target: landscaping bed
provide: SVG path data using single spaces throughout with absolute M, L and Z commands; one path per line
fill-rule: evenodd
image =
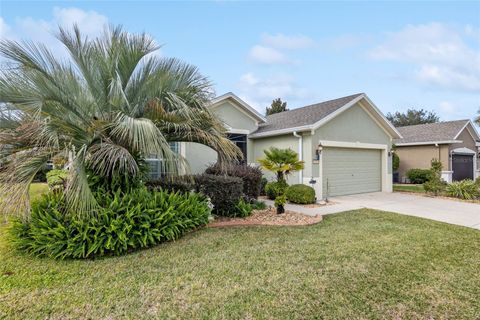
M 322 221 L 322 216 L 318 215 L 314 217 L 287 210 L 284 214 L 277 214 L 275 208 L 270 207 L 264 210 L 254 210 L 250 216 L 245 218 L 238 218 L 218 217 L 207 226 L 212 227 L 220 227 L 239 226 L 260 225 L 283 226 L 298 226 L 315 224 Z

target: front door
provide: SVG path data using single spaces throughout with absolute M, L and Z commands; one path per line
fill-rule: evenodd
M 453 154 L 452 157 L 453 180 L 454 181 L 459 181 L 467 179 L 473 179 L 473 171 L 474 165 L 473 161 L 474 157 L 471 155 L 467 155 Z

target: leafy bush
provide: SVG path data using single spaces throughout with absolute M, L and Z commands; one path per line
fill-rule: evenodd
M 411 183 L 416 184 L 422 184 L 428 181 L 430 177 L 431 171 L 428 169 L 410 169 L 407 173 L 407 177 L 410 181 Z
M 277 181 L 275 182 L 270 182 L 266 184 L 265 189 L 268 199 L 273 200 L 279 195 L 281 195 L 285 193 L 287 188 L 288 188 L 288 184 L 284 181 Z
M 64 170 L 54 169 L 49 171 L 46 175 L 47 183 L 50 189 L 53 190 L 58 190 L 63 189 L 64 183 L 68 175 L 68 171 Z
M 400 164 L 400 159 L 397 153 L 393 152 L 392 155 L 392 170 L 393 172 L 397 172 L 399 168 Z
M 478 188 L 473 180 L 467 179 L 469 180 L 464 180 L 451 183 L 451 184 L 447 185 L 446 189 L 447 195 L 461 199 L 472 200 L 480 196 Z
M 195 187 L 197 192 L 200 192 L 209 197 L 214 207 L 213 211 L 216 215 L 225 216 L 235 216 L 235 208 L 242 197 L 243 183 L 241 179 L 236 177 L 223 176 L 217 175 L 202 174 L 195 176 Z
M 251 204 L 252 205 L 252 209 L 255 210 L 265 210 L 267 207 L 266 203 L 262 201 L 256 201 Z
M 155 180 L 150 180 L 145 183 L 148 189 L 153 190 L 158 190 L 160 189 L 172 192 L 176 192 L 187 193 L 195 189 L 195 182 L 193 176 L 175 176 L 173 177 L 167 177 Z
M 245 201 L 242 199 L 241 198 L 237 204 L 236 203 L 235 210 L 231 212 L 233 212 L 233 217 L 247 217 L 251 215 L 253 208 L 253 206 L 249 203 Z
M 288 187 L 286 191 L 286 196 L 288 200 L 289 201 L 293 203 L 302 204 L 308 204 L 315 203 L 315 191 L 312 187 L 302 184 L 296 184 Z
M 265 188 L 267 183 L 268 183 L 268 180 L 264 177 L 262 177 L 261 181 L 260 190 L 260 194 L 261 196 L 265 196 L 266 194 Z
M 477 179 L 476 177 L 475 183 L 477 187 L 477 189 L 478 187 L 480 191 L 480 177 L 478 177 Z
M 436 159 L 432 159 L 430 173 L 428 179 L 423 185 L 425 191 L 429 193 L 434 193 L 432 194 L 437 195 L 445 190 L 447 183 L 441 179 L 442 163 Z
M 223 167 L 223 168 L 219 165 L 214 165 L 207 168 L 205 172 L 207 174 L 220 175 L 224 175 L 241 178 L 243 182 L 243 193 L 247 199 L 252 200 L 257 199 L 260 194 L 262 176 L 262 172 L 259 168 L 247 165 L 237 164 L 231 164 Z
M 126 193 L 119 191 L 113 193 L 105 192 L 98 194 L 97 198 L 101 207 L 88 217 L 79 218 L 72 212 L 64 213 L 65 204 L 61 195 L 53 193 L 46 195 L 40 200 L 32 204 L 31 217 L 25 221 L 15 220 L 10 229 L 14 245 L 18 248 L 36 256 L 45 256 L 62 259 L 69 258 L 88 258 L 107 255 L 121 255 L 133 250 L 149 247 L 159 243 L 176 239 L 186 232 L 206 224 L 211 211 L 206 198 L 198 194 L 191 194 L 169 193 L 165 191 L 150 192 L 145 187 Z

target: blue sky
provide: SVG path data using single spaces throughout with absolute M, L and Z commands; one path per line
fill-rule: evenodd
M 262 112 L 273 98 L 280 97 L 294 108 L 328 99 L 360 92 L 366 92 L 384 113 L 415 107 L 435 110 L 443 120 L 473 118 L 480 107 L 480 2 L 412 2 L 231 2 L 227 1 L 205 2 L 128 2 L 99 1 L 79 2 L 75 1 L 47 2 L 1 1 L 0 6 L 0 33 L 2 38 L 27 39 L 44 42 L 61 56 L 62 50 L 50 34 L 59 25 L 67 26 L 75 22 L 89 35 L 99 34 L 105 24 L 122 24 L 129 32 L 148 32 L 162 45 L 161 56 L 173 56 L 194 64 L 213 81 L 217 95 L 231 90 Z

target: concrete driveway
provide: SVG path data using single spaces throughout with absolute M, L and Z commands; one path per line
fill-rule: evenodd
M 350 208 L 368 208 L 392 212 L 424 218 L 473 228 L 480 229 L 480 204 L 469 203 L 452 200 L 421 196 L 403 193 L 380 193 L 373 193 L 345 196 L 331 198 L 331 201 L 337 203 L 329 207 L 331 211 L 337 207 L 337 209 L 342 209 L 342 207 Z

